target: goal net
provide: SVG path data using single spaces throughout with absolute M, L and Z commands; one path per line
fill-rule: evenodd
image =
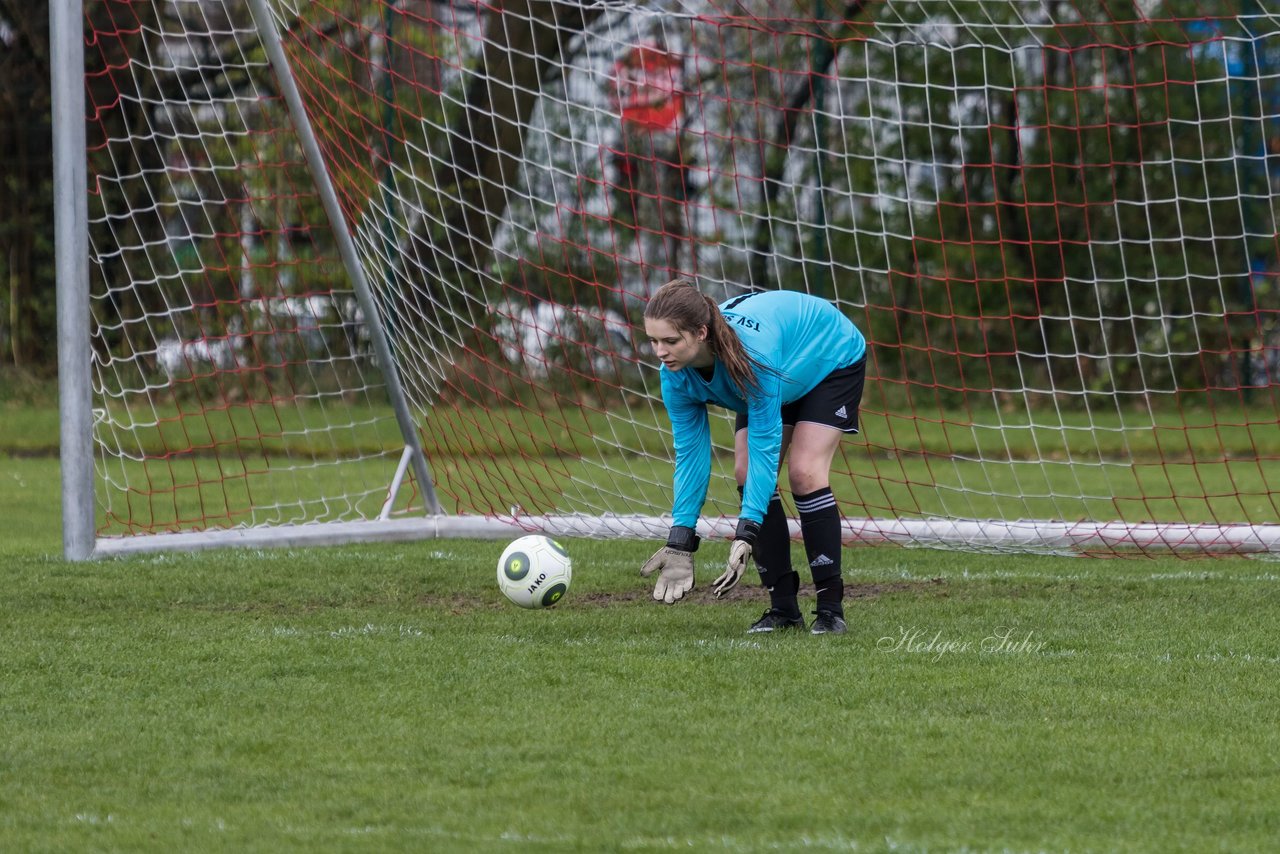
M 636 326 L 648 293 L 678 275 L 723 299 L 754 289 L 803 290 L 832 300 L 866 333 L 870 349 L 861 433 L 843 442 L 832 475 L 849 542 L 1107 554 L 1273 553 L 1280 549 L 1280 25 L 1249 0 L 1099 0 L 579 3 L 525 0 L 495 4 L 414 0 L 85 0 L 83 24 L 88 216 L 92 488 L 93 553 L 162 548 L 545 530 L 563 535 L 663 537 L 668 523 L 673 451 L 654 360 Z M 713 417 L 714 470 L 703 533 L 730 533 L 736 511 L 730 417 Z

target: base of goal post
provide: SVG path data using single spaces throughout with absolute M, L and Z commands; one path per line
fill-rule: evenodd
M 1089 550 L 1256 554 L 1280 554 L 1280 525 L 1227 525 L 1171 523 L 1126 524 L 1122 523 L 916 519 L 844 519 L 843 541 L 847 545 L 894 544 L 904 546 L 960 549 L 983 552 L 1078 554 Z M 530 533 L 602 539 L 663 539 L 672 521 L 668 516 L 458 516 L 438 515 L 407 518 L 165 533 L 98 540 L 92 558 L 103 558 L 138 553 L 226 548 L 265 548 L 325 546 L 359 542 L 394 542 L 454 538 L 501 539 Z M 737 523 L 733 517 L 701 521 L 698 534 L 711 540 L 732 538 Z M 799 522 L 791 521 L 792 538 L 800 538 Z
M 406 446 L 403 451 L 385 499 L 378 517 L 379 521 L 386 521 L 390 519 L 391 513 L 400 488 L 406 475 L 407 471 L 415 453 L 415 449 L 410 446 Z
M 1230 525 L 1174 523 L 1069 522 L 1042 520 L 1021 520 L 1017 521 L 942 519 L 863 520 L 845 519 L 844 543 L 883 543 L 987 552 L 1037 553 L 1075 555 L 1091 551 L 1123 553 L 1127 551 L 1188 553 L 1274 554 L 1280 558 L 1280 525 Z M 793 535 L 798 534 L 798 527 L 793 522 Z

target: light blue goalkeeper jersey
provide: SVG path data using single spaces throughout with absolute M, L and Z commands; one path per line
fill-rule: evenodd
M 781 407 L 804 396 L 832 371 L 855 364 L 865 356 L 866 341 L 856 326 L 828 301 L 797 291 L 753 292 L 727 300 L 719 306 L 730 325 L 762 368 L 757 371 L 760 389 L 748 399 L 734 385 L 719 358 L 709 381 L 693 366 L 672 372 L 664 365 L 660 370 L 662 394 L 672 425 L 676 458 L 674 478 L 673 524 L 694 528 L 707 495 L 711 465 L 711 445 L 707 404 L 715 404 L 748 416 L 749 466 L 740 516 L 761 523 L 776 486 L 782 433 Z

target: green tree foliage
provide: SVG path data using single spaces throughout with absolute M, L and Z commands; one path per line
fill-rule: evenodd
M 744 2 L 735 18 L 704 14 L 667 20 L 647 9 L 530 1 L 439 16 L 438 4 L 408 0 L 396 4 L 343 2 L 279 4 L 287 47 L 351 226 L 365 251 L 394 335 L 457 338 L 504 286 L 533 299 L 603 306 L 631 285 L 634 249 L 627 244 L 606 152 L 622 135 L 603 80 L 628 44 L 657 39 L 687 59 L 682 82 L 686 110 L 673 146 L 647 168 L 701 171 L 700 184 L 678 181 L 689 219 L 661 229 L 680 238 L 662 262 L 745 287 L 811 287 L 862 309 L 885 378 L 928 385 L 941 395 L 1023 389 L 1120 393 L 1175 387 L 1193 369 L 1204 386 L 1221 363 L 1262 333 L 1259 308 L 1274 280 L 1250 281 L 1250 265 L 1278 266 L 1266 170 L 1248 156 L 1278 109 L 1257 96 L 1280 67 L 1275 23 L 1232 17 L 1248 9 L 1228 2 L 1209 30 L 1195 29 L 1203 4 L 1045 0 L 992 3 L 804 3 L 780 19 L 771 3 Z M 324 216 L 244 3 L 188 4 L 87 0 L 91 171 L 116 178 L 93 186 L 96 311 L 107 352 L 144 352 L 160 334 L 196 337 L 237 300 L 346 287 Z M 52 294 L 44 144 L 36 122 L 4 122 L 5 185 L 0 333 L 7 360 L 50 358 Z M 41 104 L 48 16 L 0 2 L 0 34 L 6 41 L 4 111 Z M 197 62 L 146 75 L 137 66 L 164 61 L 164 35 L 185 23 L 204 31 L 186 40 Z M 933 377 L 913 376 L 917 354 L 927 354 Z M 201 109 L 218 98 L 235 103 L 234 111 Z M 155 281 L 155 288 L 119 288 L 132 280 Z
M 1 0 L 0 5 L 0 364 L 28 367 L 48 366 L 55 358 L 55 312 L 50 288 L 54 279 L 52 234 L 53 230 L 51 132 L 49 69 L 49 20 L 47 4 Z
M 924 381 L 941 392 L 1022 390 L 1119 393 L 1178 388 L 1180 377 L 1204 386 L 1204 352 L 1225 353 L 1248 346 L 1231 323 L 1205 323 L 1202 318 L 1248 311 L 1250 257 L 1271 224 L 1241 200 L 1265 192 L 1265 175 L 1240 160 L 1241 98 L 1254 81 L 1233 80 L 1223 42 L 1200 44 L 1177 24 L 1143 22 L 1141 10 L 1107 3 L 989 5 L 980 30 L 937 4 L 917 4 L 893 43 L 871 39 L 859 45 L 843 75 L 842 109 L 854 116 L 829 143 L 837 167 L 827 192 L 846 201 L 831 227 L 853 239 L 830 241 L 848 268 L 857 269 L 884 374 L 906 381 L 924 351 L 935 374 Z M 862 80 L 891 82 L 879 95 Z M 1222 22 L 1238 39 L 1234 21 Z

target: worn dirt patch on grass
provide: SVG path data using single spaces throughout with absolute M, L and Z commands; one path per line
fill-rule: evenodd
M 935 595 L 945 595 L 946 583 L 941 577 L 924 581 L 866 582 L 845 582 L 845 601 L 862 600 L 873 600 L 888 594 L 908 592 Z M 571 607 L 610 607 L 652 602 L 652 588 L 648 582 L 635 588 L 622 591 L 571 591 L 564 602 Z M 416 603 L 423 607 L 445 607 L 454 612 L 477 608 L 511 607 L 500 595 L 492 596 L 481 596 L 473 594 L 456 594 L 440 596 L 426 594 L 416 598 Z M 694 589 L 682 602 L 695 603 L 756 602 L 767 605 L 769 599 L 767 591 L 758 585 L 740 585 L 719 599 L 712 594 L 709 583 Z M 814 597 L 814 590 L 812 584 L 801 584 L 799 594 L 802 599 Z

